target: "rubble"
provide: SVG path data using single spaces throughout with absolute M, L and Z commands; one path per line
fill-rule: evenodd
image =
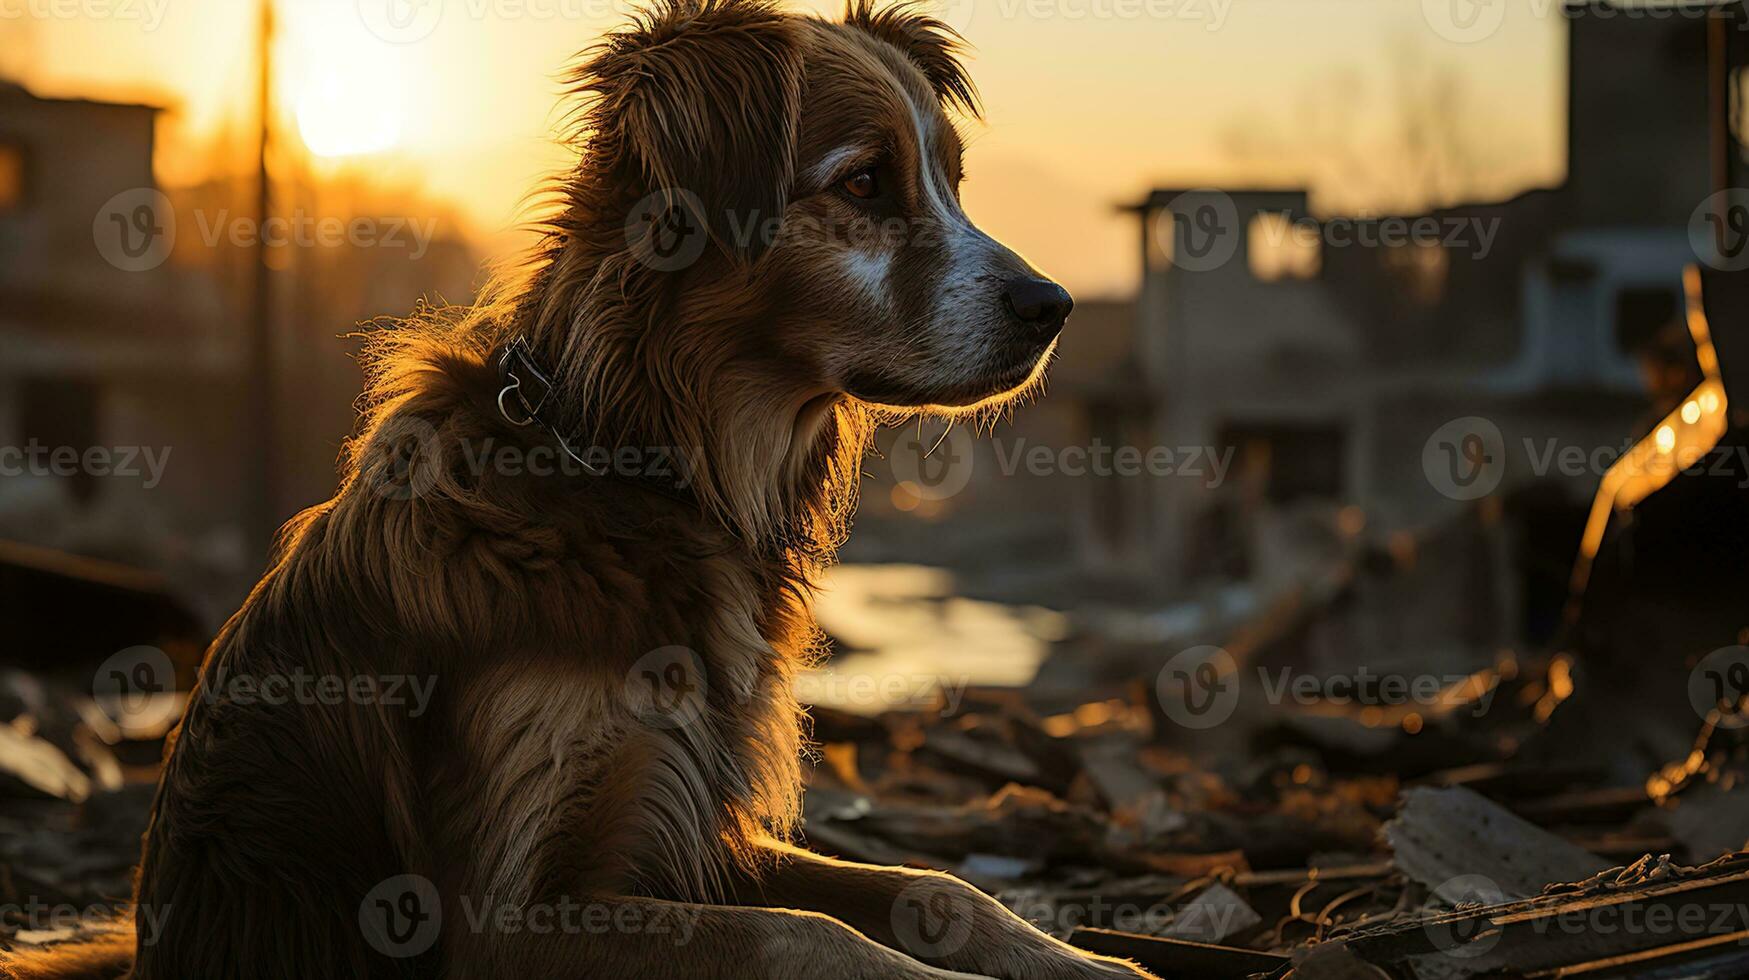
M 1531 824 L 1467 788 L 1417 788 L 1406 791 L 1397 817 L 1383 827 L 1396 867 L 1413 880 L 1431 889 L 1436 896 L 1454 904 L 1467 898 L 1462 882 L 1477 875 L 1489 881 L 1503 900 L 1524 899 L 1540 893 L 1548 884 L 1581 880 L 1609 866 L 1609 862 Z
M 1096 662 L 1110 639 L 1084 632 L 1063 637 L 1036 685 L 1018 688 L 963 686 L 938 692 L 936 704 L 890 706 L 869 715 L 822 704 L 810 710 L 819 753 L 805 798 L 804 841 L 815 850 L 849 859 L 954 871 L 1045 931 L 1089 950 L 1133 958 L 1164 979 L 1455 980 L 1472 977 L 1742 977 L 1749 968 L 1749 853 L 1734 853 L 1748 838 L 1749 732 L 1709 717 L 1686 752 L 1629 780 L 1609 755 L 1636 733 L 1587 723 L 1583 752 L 1557 723 L 1575 702 L 1570 658 L 1484 650 L 1417 712 L 1315 697 L 1269 701 L 1258 684 L 1244 685 L 1226 721 L 1203 731 L 1188 727 L 1154 682 L 1168 657 L 1131 647 L 1123 673 Z M 120 706 L 47 675 L 0 672 L 0 906 L 43 900 L 89 906 L 125 897 L 166 729 L 186 693 L 164 692 Z M 1359 564 L 1275 601 L 1258 601 L 1256 617 L 1215 638 L 1243 672 L 1287 664 L 1305 673 L 1303 638 L 1320 632 L 1322 611 L 1348 602 Z M 12 942 L 55 938 L 0 929 Z
M 1324 698 L 1265 698 L 1245 683 L 1222 724 L 1198 730 L 1154 683 L 1167 655 L 1084 630 L 1060 641 L 1031 688 L 969 691 L 957 703 L 860 715 L 827 709 L 816 727 L 828 764 L 816 768 L 807 798 L 806 839 L 816 849 L 855 859 L 953 869 L 1041 928 L 1088 950 L 1132 958 L 1162 977 L 1340 980 L 1537 977 L 1742 976 L 1749 959 L 1749 853 L 1713 860 L 1749 842 L 1738 815 L 1749 811 L 1749 736 L 1705 722 L 1693 751 L 1649 772 L 1627 761 L 1648 751 L 1631 725 L 1554 724 L 1617 699 L 1572 700 L 1578 672 L 1572 656 L 1490 651 L 1456 659 L 1435 697 L 1391 711 Z M 1360 561 L 1326 573 L 1276 599 L 1257 598 L 1254 615 L 1215 640 L 1245 675 L 1264 668 L 1309 671 L 1304 654 L 1332 609 L 1347 608 L 1371 565 Z M 1129 660 L 1113 672 L 1113 649 Z

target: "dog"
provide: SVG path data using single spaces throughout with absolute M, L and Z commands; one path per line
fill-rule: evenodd
M 941 873 L 837 861 L 796 847 L 806 735 L 792 680 L 824 647 L 806 606 L 815 579 L 844 538 L 870 433 L 895 411 L 979 414 L 1035 389 L 1071 309 L 1070 295 L 968 221 L 959 202 L 962 141 L 953 121 L 979 112 L 954 32 L 916 10 L 854 0 L 841 22 L 791 15 L 762 0 L 662 0 L 587 53 L 573 75 L 579 163 L 554 184 L 559 198 L 533 254 L 498 275 L 473 306 L 425 308 L 370 335 L 362 415 L 336 495 L 283 527 L 267 572 L 216 638 L 168 750 L 137 873 L 132 921 L 77 942 L 4 956 L 6 977 L 37 978 L 581 977 L 680 980 L 1085 980 L 1148 977 L 1131 963 L 1086 954 L 1043 934 L 973 887 Z M 388 695 L 398 684 L 431 693 L 428 704 Z

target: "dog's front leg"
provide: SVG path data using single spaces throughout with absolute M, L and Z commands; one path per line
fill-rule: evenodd
M 901 980 L 989 980 L 932 966 L 870 940 L 842 922 L 819 913 L 763 908 L 695 904 L 631 897 L 614 897 L 518 910 L 528 923 L 524 929 L 496 928 L 499 920 L 481 919 L 482 928 L 464 927 L 451 935 L 448 976 L 461 980 L 500 980 L 505 977 L 533 977 L 574 980 L 609 977 L 630 980 Z
M 948 874 L 852 863 L 829 858 L 771 841 L 772 869 L 756 882 L 747 883 L 737 897 L 744 902 L 819 912 L 841 920 L 878 942 L 937 966 L 1012 980 L 1152 980 L 1151 975 L 1129 963 L 1085 953 L 1048 936 L 975 887 Z

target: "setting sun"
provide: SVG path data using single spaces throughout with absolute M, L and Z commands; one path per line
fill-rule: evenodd
M 398 52 L 358 38 L 357 29 L 316 32 L 307 28 L 320 26 L 293 23 L 288 41 L 297 51 L 300 78 L 291 85 L 293 107 L 301 140 L 313 155 L 327 159 L 380 153 L 397 145 L 402 134 L 401 123 L 405 110 L 403 66 Z M 321 38 L 313 43 L 299 43 L 306 38 Z

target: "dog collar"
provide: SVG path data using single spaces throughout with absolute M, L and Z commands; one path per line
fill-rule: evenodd
M 525 338 L 519 335 L 493 353 L 501 386 L 496 399 L 499 412 L 506 421 L 518 427 L 537 425 L 551 435 L 565 454 L 591 476 L 616 478 L 626 483 L 695 507 L 701 506 L 695 496 L 687 490 L 685 484 L 662 478 L 646 471 L 620 472 L 611 467 L 613 454 L 609 452 L 608 465 L 601 465 L 586 458 L 548 417 L 547 406 L 556 384 L 542 367 Z

